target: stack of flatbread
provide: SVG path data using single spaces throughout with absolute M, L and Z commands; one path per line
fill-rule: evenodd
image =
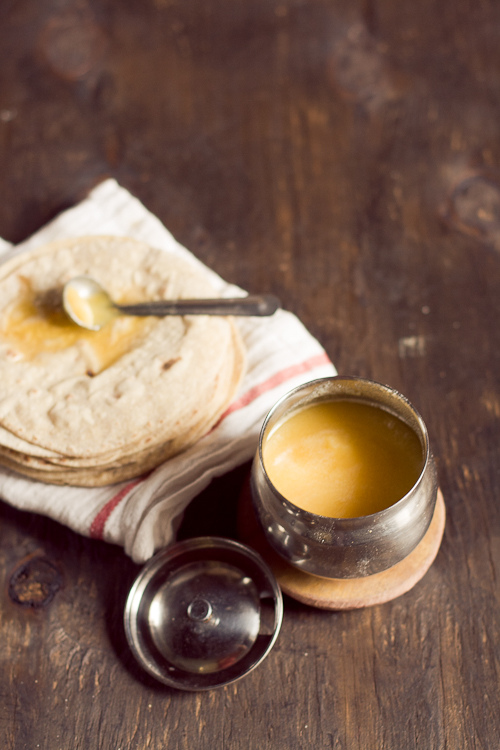
M 214 297 L 214 291 L 201 270 L 187 260 L 127 238 L 95 236 L 56 242 L 17 257 L 0 266 L 0 463 L 22 474 L 50 483 L 89 486 L 110 484 L 143 474 L 194 443 L 212 428 L 233 398 L 243 373 L 245 359 L 240 335 L 230 318 L 209 316 L 117 317 L 98 332 L 84 330 L 68 319 L 61 307 L 62 285 L 74 276 L 91 275 L 120 303 L 131 303 L 149 300 Z

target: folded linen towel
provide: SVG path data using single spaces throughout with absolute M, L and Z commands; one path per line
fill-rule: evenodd
M 255 451 L 262 422 L 267 412 L 282 395 L 297 385 L 316 378 L 334 375 L 335 369 L 321 346 L 292 313 L 280 310 L 271 318 L 242 318 L 237 320 L 247 351 L 247 370 L 237 395 L 215 427 L 192 447 L 161 465 L 148 475 L 107 487 L 85 488 L 50 485 L 23 477 L 0 466 L 0 497 L 15 507 L 50 517 L 87 536 L 122 545 L 129 556 L 138 563 L 146 561 L 159 549 L 172 542 L 184 511 L 191 500 L 215 478 L 251 459 Z M 157 218 L 115 180 L 109 179 L 95 188 L 80 204 L 64 212 L 26 241 L 14 247 L 0 239 L 0 262 L 25 251 L 54 240 L 91 234 L 127 236 L 146 242 L 152 246 L 193 259 L 192 254 L 177 242 Z M 222 296 L 238 296 L 242 290 L 227 283 L 200 261 L 196 260 Z

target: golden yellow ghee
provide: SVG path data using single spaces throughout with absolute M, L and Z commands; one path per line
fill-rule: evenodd
M 281 494 L 295 505 L 314 514 L 335 518 L 353 518 L 372 514 L 393 505 L 412 488 L 422 471 L 424 459 L 422 446 L 416 433 L 400 419 L 380 408 L 359 402 L 335 400 L 312 405 L 294 413 L 287 419 L 277 424 L 264 439 L 263 448 L 264 467 L 272 483 Z
M 83 298 L 74 287 L 67 288 L 67 302 L 73 315 L 85 326 L 92 327 L 105 325 L 118 315 L 117 309 L 113 307 L 106 292 L 100 291 L 92 293 L 89 297 Z
M 50 300 L 37 300 L 33 294 L 31 288 L 27 287 L 25 293 L 7 309 L 0 321 L 0 338 L 7 343 L 25 359 L 33 359 L 43 352 L 57 352 L 74 345 L 83 345 L 92 352 L 91 360 L 97 364 L 92 369 L 94 374 L 108 367 L 132 348 L 151 324 L 151 319 L 122 316 L 113 319 L 99 331 L 86 330 L 71 321 L 60 305 Z

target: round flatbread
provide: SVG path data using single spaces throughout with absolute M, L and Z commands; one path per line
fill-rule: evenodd
M 127 238 L 93 236 L 56 242 L 11 260 L 0 269 L 0 463 L 45 480 L 60 483 L 109 483 L 141 473 L 190 445 L 214 424 L 235 394 L 244 370 L 243 344 L 232 319 L 212 316 L 117 317 L 100 332 L 85 331 L 67 319 L 61 309 L 62 287 L 70 278 L 86 274 L 94 277 L 117 302 L 128 303 L 153 300 L 217 296 L 202 269 L 191 261 Z

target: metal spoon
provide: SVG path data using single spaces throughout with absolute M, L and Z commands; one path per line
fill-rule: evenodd
M 271 316 L 280 306 L 279 300 L 271 295 L 251 295 L 239 298 L 183 299 L 172 301 L 157 301 L 127 305 L 120 305 L 114 302 L 98 282 L 88 276 L 78 276 L 66 283 L 63 290 L 63 307 L 71 319 L 80 326 L 92 330 L 98 330 L 119 314 L 138 316 L 196 315 Z

